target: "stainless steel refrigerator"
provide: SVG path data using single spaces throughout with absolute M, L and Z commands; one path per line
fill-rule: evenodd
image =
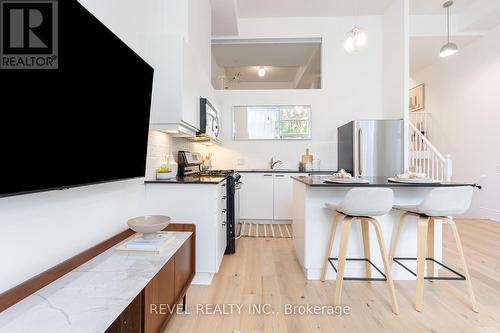
M 389 177 L 404 172 L 404 125 L 403 120 L 356 120 L 348 123 L 342 126 L 337 129 L 338 141 L 338 169 L 344 169 L 352 174 L 356 177 L 362 176 L 369 177 L 374 177 L 378 176 Z

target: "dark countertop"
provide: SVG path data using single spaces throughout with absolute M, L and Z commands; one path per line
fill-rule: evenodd
M 334 170 L 319 170 L 300 171 L 297 169 L 244 169 L 242 170 L 237 170 L 238 173 L 300 173 L 316 175 L 325 174 L 330 175 L 338 171 Z
M 148 184 L 217 184 L 221 182 L 226 179 L 226 177 L 214 176 L 187 176 L 185 177 L 178 177 L 167 180 L 146 180 L 145 183 Z
M 364 179 L 368 179 L 371 183 L 364 184 L 342 183 L 325 183 L 324 180 L 329 177 L 323 176 L 300 176 L 296 177 L 294 176 L 290 178 L 309 186 L 316 187 L 441 187 L 464 186 L 471 186 L 476 187 L 476 184 L 470 183 L 460 183 L 452 182 L 454 183 L 426 184 L 415 184 L 401 183 L 389 182 L 386 177 L 363 177 Z

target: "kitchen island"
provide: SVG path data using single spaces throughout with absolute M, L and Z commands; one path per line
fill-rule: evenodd
M 333 214 L 330 210 L 325 207 L 325 203 L 339 203 L 350 189 L 357 187 L 388 187 L 394 190 L 394 204 L 418 204 L 433 188 L 449 186 L 475 186 L 475 184 L 459 183 L 424 184 L 409 184 L 389 182 L 385 177 L 366 178 L 371 182 L 367 184 L 347 184 L 325 183 L 326 176 L 302 176 L 293 178 L 293 241 L 297 257 L 308 280 L 319 280 Z M 416 231 L 417 224 L 409 220 L 402 230 L 396 255 L 400 257 L 416 257 L 417 242 Z M 360 223 L 354 222 L 351 228 L 352 237 L 350 237 L 347 255 L 348 258 L 364 258 L 361 228 Z M 394 226 L 399 222 L 401 211 L 392 210 L 389 214 L 377 218 L 381 226 L 387 248 L 391 245 Z M 377 245 L 375 233 L 371 230 L 370 239 L 371 260 L 379 267 L 383 267 L 382 261 Z M 442 257 L 442 223 L 435 223 L 435 259 L 440 261 Z M 349 262 L 346 268 L 345 276 L 364 276 L 364 263 Z M 414 279 L 412 275 L 397 265 L 393 265 L 393 278 L 403 280 Z M 336 232 L 334 247 L 331 257 L 337 257 L 340 238 L 340 232 Z M 326 278 L 335 280 L 335 272 L 330 266 Z M 408 267 L 415 269 L 414 262 L 409 262 Z

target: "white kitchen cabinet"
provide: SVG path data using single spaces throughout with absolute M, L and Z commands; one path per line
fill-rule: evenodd
M 296 173 L 241 173 L 243 183 L 240 195 L 240 218 L 252 220 L 292 220 L 293 195 L 293 183 L 292 176 L 300 176 L 308 174 Z
M 224 182 L 218 184 L 218 210 L 217 233 L 217 260 L 218 266 L 220 266 L 226 249 L 227 243 L 227 181 L 222 181 Z
M 245 173 L 241 175 L 242 186 L 240 192 L 240 219 L 257 219 L 272 220 L 274 207 L 273 200 L 274 200 L 273 187 L 274 189 L 273 180 L 273 173 Z
M 216 184 L 154 183 L 146 184 L 146 198 L 144 215 L 155 214 L 171 216 L 173 223 L 196 223 L 196 276 L 193 284 L 210 284 L 214 275 L 219 269 L 224 253 L 227 240 L 226 236 L 225 216 L 222 211 L 225 207 L 225 188 L 222 183 Z
M 293 197 L 293 181 L 290 174 L 274 174 L 274 198 L 273 202 L 274 212 L 274 220 L 291 220 L 293 216 L 292 217 Z

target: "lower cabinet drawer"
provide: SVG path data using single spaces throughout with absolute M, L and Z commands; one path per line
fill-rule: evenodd
M 168 262 L 155 277 L 146 287 L 144 290 L 144 333 L 153 333 L 160 332 L 165 321 L 169 319 L 172 315 L 171 311 L 175 309 L 170 309 L 165 305 L 173 306 L 177 300 L 177 296 L 175 290 L 175 262 L 176 257 L 172 257 Z

